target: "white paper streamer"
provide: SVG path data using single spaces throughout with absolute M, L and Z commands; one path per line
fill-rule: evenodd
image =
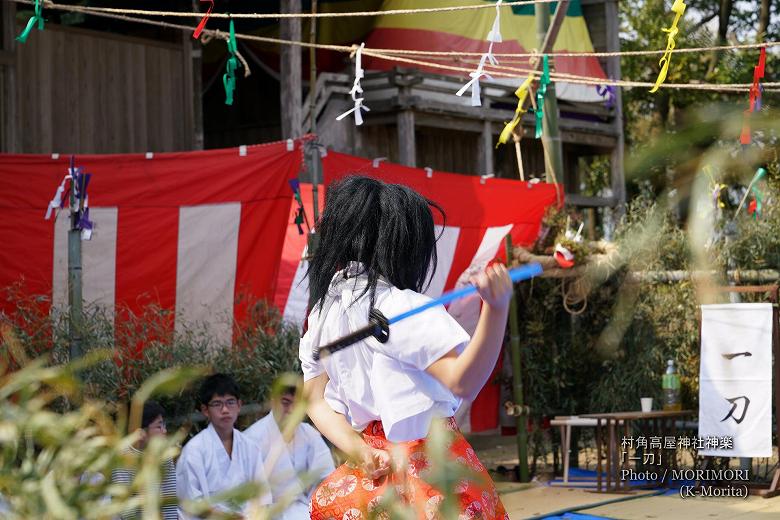
M 68 175 L 63 178 L 63 179 L 60 185 L 59 185 L 53 198 L 49 203 L 45 216 L 45 220 L 49 219 L 54 211 L 62 206 L 62 196 L 64 192 L 65 188 L 65 182 L 72 177 Z
M 500 8 L 502 0 L 496 1 L 496 14 L 493 25 L 486 38 L 489 42 L 488 51 L 481 56 L 480 61 L 475 71 L 469 74 L 472 79 L 463 86 L 455 95 L 461 96 L 470 88 L 472 89 L 471 102 L 471 106 L 481 106 L 481 94 L 479 81 L 482 76 L 492 79 L 489 75 L 484 72 L 484 66 L 487 60 L 492 65 L 498 65 L 498 61 L 493 54 L 493 47 L 494 43 L 500 43 L 503 41 L 500 31 Z
M 359 126 L 363 124 L 362 110 L 371 111 L 367 106 L 363 105 L 364 97 L 357 97 L 364 92 L 360 84 L 360 80 L 364 77 L 364 72 L 362 66 L 362 49 L 365 47 L 363 42 L 356 50 L 355 63 L 355 79 L 350 94 L 354 103 L 354 107 L 340 115 L 336 118 L 337 122 L 343 119 L 350 114 L 354 113 L 355 124 Z

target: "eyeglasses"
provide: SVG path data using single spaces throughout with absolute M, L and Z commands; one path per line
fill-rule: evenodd
M 166 430 L 166 424 L 163 420 L 158 422 L 154 422 L 150 424 L 147 428 L 149 430 L 159 430 L 161 431 Z
M 238 406 L 238 399 L 229 399 L 225 401 L 216 400 L 209 402 L 208 405 L 209 408 L 215 410 L 221 410 L 225 405 L 228 409 L 232 409 Z

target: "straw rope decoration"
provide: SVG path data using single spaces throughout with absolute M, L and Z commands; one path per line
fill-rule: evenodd
M 202 19 L 205 13 L 185 12 L 172 13 L 166 12 L 92 7 L 58 4 L 44 0 L 46 9 L 66 11 L 191 32 L 196 28 L 192 26 L 134 17 L 127 14 L 150 14 L 164 16 L 197 17 Z M 401 56 L 426 56 L 434 60 L 440 57 L 457 57 L 482 56 L 479 52 L 436 51 L 399 49 L 378 49 L 364 48 L 363 55 L 396 63 L 405 63 L 467 74 L 473 69 L 411 58 L 405 58 Z M 457 11 L 496 7 L 492 2 L 473 6 L 399 10 L 391 12 L 322 13 L 229 14 L 225 13 L 212 13 L 211 18 L 285 18 L 371 16 L 378 14 L 410 14 L 430 12 Z M 676 52 L 701 52 L 755 49 L 764 47 L 769 48 L 780 46 L 780 41 L 760 43 L 659 50 L 576 53 L 549 53 L 550 57 L 566 56 L 573 57 L 607 57 L 653 55 L 662 54 L 667 57 Z M 626 80 L 618 80 L 551 72 L 551 81 L 598 86 L 610 86 L 628 88 L 654 87 L 655 83 Z M 236 33 L 236 39 L 283 45 L 293 45 L 345 53 L 354 53 L 354 46 L 326 44 L 318 44 Z M 661 83 L 660 88 L 738 92 L 749 92 L 752 83 L 738 84 L 691 83 Z M 491 65 L 489 72 L 492 76 L 517 79 L 530 73 L 530 68 L 514 67 L 503 65 Z M 523 58 L 538 57 L 538 53 L 494 53 L 495 57 Z M 549 3 L 553 0 L 531 0 L 520 2 L 504 2 L 502 6 L 539 3 Z M 764 92 L 780 87 L 780 82 L 763 83 Z M 221 37 L 218 31 L 204 29 L 201 34 Z M 11 0 L 19 4 L 34 5 L 36 0 Z M 532 73 L 537 77 L 541 73 Z

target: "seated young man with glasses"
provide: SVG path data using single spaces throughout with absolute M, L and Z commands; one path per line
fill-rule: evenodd
M 176 467 L 177 481 L 177 494 L 180 501 L 207 498 L 232 489 L 248 482 L 257 481 L 267 491 L 268 487 L 264 472 L 259 446 L 234 427 L 242 404 L 238 385 L 231 376 L 224 374 L 214 374 L 203 381 L 198 396 L 199 409 L 209 421 L 208 427 L 193 437 L 183 448 Z M 241 504 L 214 504 L 214 508 L 224 512 L 247 513 L 249 503 Z M 261 505 L 271 504 L 271 495 L 267 492 L 256 501 Z

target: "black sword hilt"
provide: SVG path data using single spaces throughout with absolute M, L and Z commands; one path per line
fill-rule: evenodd
M 388 341 L 390 332 L 388 319 L 377 309 L 372 309 L 369 314 L 369 323 L 368 325 L 333 342 L 323 346 L 314 348 L 313 355 L 314 360 L 319 360 L 323 354 L 331 354 L 347 347 L 357 342 L 372 336 L 377 339 L 380 343 L 384 343 Z

